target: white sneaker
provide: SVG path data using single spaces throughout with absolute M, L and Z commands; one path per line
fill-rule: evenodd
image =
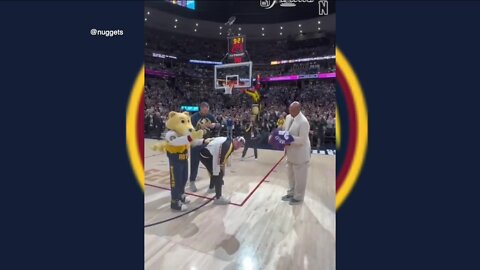
M 194 181 L 191 181 L 189 185 L 189 189 L 193 192 L 196 192 L 197 190 L 197 188 Z
M 239 160 L 244 161 L 245 161 L 245 158 L 243 157 Z
M 230 203 L 230 200 L 225 198 L 226 197 L 221 196 L 220 198 L 216 199 L 214 199 L 214 204 L 219 205 L 226 205 Z
M 207 194 L 210 194 L 215 193 L 215 188 L 210 188 L 207 190 Z
M 181 207 L 180 211 L 183 212 L 188 210 L 189 209 L 188 205 L 182 203 L 181 206 Z
M 181 202 L 184 204 L 190 204 L 191 201 L 187 198 L 185 194 L 182 196 Z
M 258 158 L 255 158 L 255 160 L 258 160 Z

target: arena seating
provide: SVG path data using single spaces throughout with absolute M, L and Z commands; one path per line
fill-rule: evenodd
M 235 125 L 234 133 L 238 136 L 250 119 L 251 99 L 236 89 L 230 97 L 224 95 L 213 88 L 213 65 L 190 64 L 187 60 L 194 59 L 212 61 L 220 61 L 223 57 L 227 45 L 225 40 L 204 40 L 181 35 L 166 34 L 152 29 L 146 31 L 145 64 L 147 69 L 170 72 L 175 74 L 175 78 L 164 78 L 147 76 L 145 83 L 145 137 L 160 138 L 163 131 L 167 113 L 172 110 L 180 110 L 181 105 L 197 105 L 204 100 L 210 104 L 210 110 L 217 118 L 219 122 L 224 123 L 228 117 L 233 118 Z M 288 104 L 295 100 L 302 102 L 304 113 L 311 123 L 311 133 L 312 147 L 316 147 L 319 132 L 324 132 L 329 146 L 334 148 L 335 142 L 335 113 L 336 103 L 334 79 L 320 80 L 313 79 L 288 82 L 271 82 L 263 84 L 262 99 L 263 113 L 260 117 L 259 126 L 264 133 L 270 132 L 275 127 L 279 116 L 283 113 L 287 112 Z M 290 64 L 270 65 L 271 60 L 283 60 L 330 55 L 334 55 L 335 51 L 331 44 L 319 47 L 312 41 L 295 44 L 286 40 L 276 41 L 276 46 L 272 46 L 263 41 L 249 42 L 247 49 L 254 64 L 253 69 L 253 74 L 260 74 L 264 77 L 290 74 L 312 74 L 322 72 L 335 72 L 335 59 Z M 178 58 L 156 58 L 151 55 L 154 51 Z M 218 129 L 218 135 L 225 135 L 227 128 Z

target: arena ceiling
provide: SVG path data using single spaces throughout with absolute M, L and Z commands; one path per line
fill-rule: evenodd
M 316 0 L 311 3 L 297 3 L 295 7 L 285 8 L 277 4 L 271 9 L 260 8 L 259 1 L 203 1 L 196 1 L 196 9 L 192 10 L 163 1 L 145 2 L 145 23 L 147 27 L 194 36 L 224 39 L 229 27 L 224 25 L 231 16 L 235 16 L 236 20 L 231 29 L 235 35 L 241 34 L 246 36 L 250 39 L 280 39 L 288 37 L 302 37 L 320 35 L 335 35 L 335 6 L 334 1 L 329 1 L 329 15 L 319 16 L 318 11 L 318 4 Z

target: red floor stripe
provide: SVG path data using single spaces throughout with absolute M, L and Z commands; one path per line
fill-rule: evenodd
M 263 182 L 270 182 L 265 180 L 268 178 L 268 177 L 275 169 L 278 165 L 285 157 L 285 155 L 283 155 L 280 159 L 271 169 L 262 179 L 257 185 L 247 196 L 243 201 L 241 204 L 234 203 L 230 202 L 229 204 L 241 207 L 244 207 L 243 206 L 258 188 Z M 193 193 L 185 192 L 185 194 L 205 199 L 212 200 L 214 199 L 214 197 L 210 198 L 205 196 L 198 195 Z M 172 190 L 169 188 L 167 188 L 150 184 L 145 183 L 145 186 L 148 186 L 157 188 L 165 190 Z
M 249 194 L 244 200 L 241 204 L 242 207 L 246 202 L 253 194 L 258 188 L 267 178 L 278 165 L 284 158 L 285 156 L 284 154 L 280 159 L 264 177 L 257 185 Z

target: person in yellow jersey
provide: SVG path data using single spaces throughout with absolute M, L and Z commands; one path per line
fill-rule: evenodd
M 277 121 L 277 128 L 278 128 L 283 130 L 284 122 L 285 124 L 285 119 L 283 115 L 284 114 L 280 115 L 278 120 Z

